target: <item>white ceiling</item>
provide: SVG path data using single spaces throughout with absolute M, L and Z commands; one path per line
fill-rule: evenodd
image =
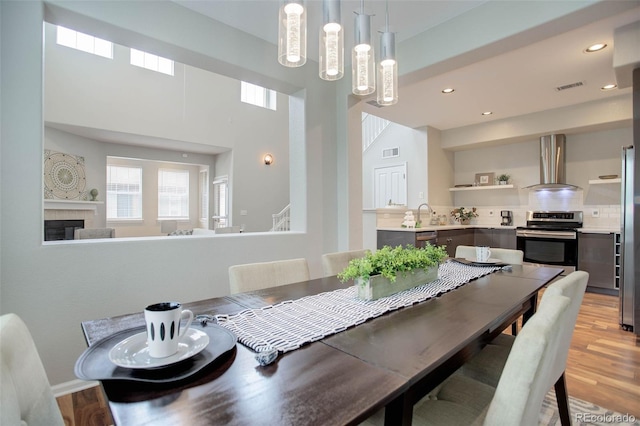
M 411 84 L 401 84 L 398 104 L 392 107 L 378 108 L 367 105 L 364 110 L 410 127 L 431 126 L 443 130 L 526 114 L 631 93 L 631 88 L 602 91 L 599 87 L 616 82 L 613 66 L 613 30 L 640 19 L 640 6 L 624 13 L 593 22 L 589 24 L 457 69 L 450 69 L 445 72 Z M 183 6 L 275 44 L 277 40 L 277 20 L 279 0 L 223 0 L 209 1 L 173 0 Z M 444 1 L 388 0 L 390 30 L 397 32 L 397 44 L 481 5 L 487 1 Z M 308 0 L 308 56 L 317 61 L 318 26 L 311 21 L 315 15 L 320 22 L 321 0 Z M 353 11 L 359 11 L 361 2 L 356 0 L 342 0 L 342 20 L 345 27 L 345 58 L 353 39 Z M 372 19 L 372 31 L 378 31 L 384 28 L 385 1 L 367 0 L 364 11 L 375 14 Z M 582 51 L 589 45 L 596 42 L 605 42 L 609 47 L 598 53 L 586 54 Z M 581 81 L 584 86 L 559 92 L 554 88 Z M 455 92 L 446 96 L 440 92 L 446 87 L 453 87 Z M 493 111 L 491 116 L 480 115 L 485 111 Z M 402 63 L 398 66 L 402 75 Z

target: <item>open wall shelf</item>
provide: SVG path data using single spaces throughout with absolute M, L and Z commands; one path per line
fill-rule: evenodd
M 481 186 L 459 187 L 449 188 L 449 191 L 453 192 L 458 191 L 466 191 L 489 190 L 493 190 L 512 189 L 516 187 L 512 184 L 508 184 L 504 185 L 495 185 Z

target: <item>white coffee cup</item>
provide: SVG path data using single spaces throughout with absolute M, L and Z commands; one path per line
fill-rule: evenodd
M 489 260 L 491 253 L 489 246 L 476 246 L 476 261 L 479 262 L 486 262 Z
M 177 302 L 163 302 L 147 306 L 144 311 L 147 331 L 147 343 L 150 356 L 154 358 L 163 358 L 175 354 L 178 350 L 179 339 L 183 336 L 193 320 L 193 313 L 189 310 L 181 308 L 181 304 Z M 188 318 L 186 324 L 181 328 L 180 323 L 184 316 Z

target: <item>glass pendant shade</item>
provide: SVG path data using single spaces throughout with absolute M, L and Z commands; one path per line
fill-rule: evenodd
M 398 77 L 397 62 L 395 59 L 395 34 L 390 32 L 384 32 L 381 36 L 380 62 L 378 68 L 378 83 L 377 104 L 384 106 L 395 105 L 398 101 Z
M 340 17 L 340 0 L 323 0 L 323 13 L 324 17 L 323 24 L 320 29 L 319 40 L 319 75 L 321 79 L 333 81 L 342 78 L 344 74 L 344 33 Z
M 288 67 L 298 67 L 304 65 L 307 59 L 306 48 L 307 35 L 306 18 L 306 11 L 301 1 L 285 0 L 279 12 L 279 28 L 278 59 L 279 63 Z
M 375 66 L 375 58 L 373 45 L 371 43 L 370 21 L 370 16 L 365 14 L 356 14 L 355 25 L 355 38 L 354 47 L 352 51 L 352 92 L 357 95 L 367 95 L 373 93 L 376 89 Z

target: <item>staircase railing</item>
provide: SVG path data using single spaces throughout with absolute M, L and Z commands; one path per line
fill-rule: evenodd
M 390 121 L 367 113 L 362 113 L 362 132 L 363 148 L 363 152 L 373 144 L 376 139 L 386 128 L 390 123 Z
M 270 231 L 274 232 L 277 231 L 290 231 L 290 204 L 285 206 L 281 212 L 272 215 L 272 227 Z

